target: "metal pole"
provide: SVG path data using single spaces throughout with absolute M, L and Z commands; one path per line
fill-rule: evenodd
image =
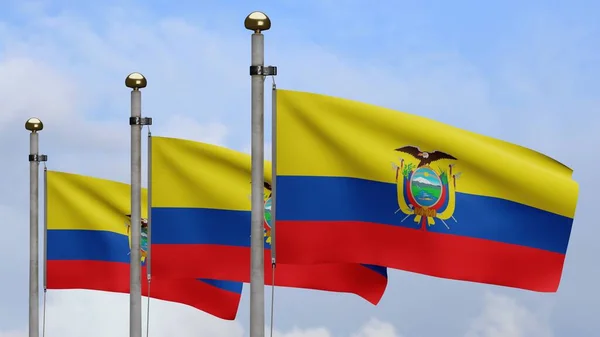
M 141 256 L 140 255 L 141 219 L 141 125 L 131 125 L 131 233 L 130 278 L 130 337 L 141 337 Z M 138 89 L 131 92 L 131 117 L 141 117 L 141 93 Z
M 147 152 L 148 150 L 147 159 L 147 185 L 148 183 L 147 192 L 147 250 L 146 254 L 147 288 L 147 295 L 146 328 L 146 337 L 150 336 L 149 335 L 150 316 L 151 286 L 151 244 L 152 219 L 151 215 L 152 211 L 152 135 L 150 129 L 148 129 Z
M 47 168 L 44 164 L 43 178 L 44 192 L 44 199 L 43 204 L 44 214 L 43 225 L 44 229 L 43 260 L 43 302 L 42 325 L 42 337 L 45 337 L 46 328 L 47 296 L 47 244 L 48 222 L 48 199 Z
M 39 133 L 43 128 L 43 123 L 37 118 L 31 118 L 26 121 L 25 126 L 26 130 L 30 131 L 30 152 L 29 156 L 30 170 L 30 251 L 29 274 L 29 337 L 39 337 L 39 161 L 45 161 L 45 156 L 39 156 Z
M 252 108 L 251 126 L 252 130 L 251 145 L 252 184 L 251 197 L 251 264 L 250 287 L 250 337 L 264 337 L 264 262 L 264 228 L 263 224 L 264 214 L 264 81 L 262 75 L 253 75 L 251 81 L 252 85 L 251 89 L 252 93 L 251 110 Z M 253 33 L 252 38 L 252 65 L 264 65 L 264 36 L 260 33 Z
M 272 90 L 272 145 L 271 149 L 272 155 L 272 173 L 271 196 L 271 265 L 272 271 L 271 306 L 270 329 L 270 336 L 273 337 L 274 323 L 274 308 L 275 298 L 276 254 L 276 223 L 277 219 L 276 214 L 276 176 L 277 172 L 276 165 L 277 161 L 276 156 L 276 125 L 277 111 L 276 107 L 277 97 L 276 85 L 273 81 Z
M 30 161 L 30 242 L 29 285 L 29 337 L 35 337 L 39 336 L 39 263 L 39 237 L 38 239 L 39 231 L 38 223 L 39 211 L 39 183 L 38 179 L 39 175 L 39 162 L 37 161 Z M 38 155 L 39 140 L 38 133 L 34 131 L 30 135 L 30 154 Z
M 272 173 L 271 196 L 271 214 L 272 218 L 271 233 L 271 260 L 272 268 L 275 269 L 276 259 L 276 224 L 277 220 L 276 213 L 276 189 L 277 159 L 276 147 L 277 141 L 276 133 L 277 115 L 277 92 L 275 83 L 273 83 L 272 88 L 272 133 L 271 137 L 272 141 Z
M 146 79 L 140 73 L 132 73 L 125 79 L 126 86 L 132 89 L 131 94 L 131 116 L 130 120 L 131 130 L 131 222 L 130 277 L 130 337 L 142 337 L 142 320 L 141 275 L 141 250 L 140 252 L 141 225 L 141 132 L 143 124 L 141 116 L 141 92 L 138 90 L 146 86 Z
M 270 29 L 270 19 L 262 12 L 252 12 L 244 21 L 245 28 L 253 31 L 251 42 L 251 65 L 250 69 L 251 81 L 251 181 L 251 237 L 250 304 L 250 337 L 264 337 L 265 329 L 264 277 L 264 228 L 263 224 L 264 218 L 264 76 L 263 72 L 264 64 L 264 38 L 261 31 Z
M 43 224 L 44 228 L 44 240 L 43 238 L 44 243 L 43 248 L 44 246 L 43 255 L 43 287 L 44 293 L 46 293 L 47 287 L 47 237 L 48 215 L 48 198 L 47 175 L 47 169 L 48 168 L 44 167 L 43 177 L 44 193 L 44 204 L 43 202 L 44 216 Z
M 150 284 L 151 276 L 151 229 L 152 223 L 151 219 L 152 207 L 152 135 L 149 129 L 148 134 L 147 149 L 148 153 L 147 158 L 147 185 L 148 183 L 147 192 L 147 251 L 146 260 L 147 280 Z M 148 295 L 148 301 L 150 301 L 149 293 Z

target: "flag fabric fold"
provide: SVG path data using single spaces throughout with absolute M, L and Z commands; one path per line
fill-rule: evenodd
M 47 243 L 47 281 L 48 289 L 84 289 L 124 293 L 129 293 L 130 246 L 129 241 L 130 185 L 112 181 L 56 171 L 47 171 L 48 218 Z M 150 292 L 152 298 L 185 304 L 223 319 L 233 320 L 236 316 L 243 284 L 236 282 L 194 278 L 180 279 L 153 277 Z M 140 225 L 142 229 L 142 290 L 143 296 L 148 296 L 145 261 L 147 224 L 144 219 Z M 146 218 L 147 202 L 147 192 L 145 188 L 142 192 L 142 216 Z
M 569 168 L 551 158 L 523 147 L 463 130 L 428 119 L 367 104 L 329 96 L 278 89 L 277 104 L 277 233 L 279 262 L 302 264 L 338 262 L 369 263 L 438 277 L 494 284 L 546 292 L 555 292 L 559 285 L 576 207 L 578 187 Z
M 152 265 L 153 275 L 175 277 L 201 277 L 236 281 L 249 282 L 250 272 L 250 221 L 251 161 L 249 155 L 222 147 L 174 138 L 152 137 L 152 185 L 153 189 L 152 222 Z M 387 285 L 387 268 L 350 263 L 299 265 L 277 263 L 275 271 L 275 285 L 356 294 L 374 304 L 379 302 Z M 273 280 L 270 259 L 270 228 L 269 191 L 266 185 L 265 192 L 266 199 L 265 240 L 265 283 L 270 285 Z M 265 182 L 271 182 L 271 163 L 265 162 Z

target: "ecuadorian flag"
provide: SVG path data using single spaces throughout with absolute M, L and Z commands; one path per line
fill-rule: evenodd
M 152 137 L 152 269 L 153 275 L 169 277 L 203 277 L 236 281 L 249 282 L 250 275 L 251 173 L 251 159 L 249 155 L 222 147 L 174 138 Z M 374 304 L 379 302 L 387 285 L 387 268 L 348 263 L 306 265 L 278 264 L 276 268 L 275 285 L 357 294 Z M 265 187 L 265 284 L 272 284 L 270 256 L 270 214 L 269 187 Z M 271 182 L 271 163 L 265 162 L 265 182 Z
M 129 293 L 130 277 L 130 248 L 128 235 L 131 224 L 129 220 L 131 187 L 127 184 L 85 176 L 47 170 L 47 195 L 48 201 L 47 228 L 47 283 L 49 289 L 85 289 L 125 293 Z M 185 304 L 191 306 L 223 319 L 233 320 L 236 316 L 242 289 L 242 283 L 207 279 L 185 279 L 175 280 L 153 277 L 150 297 Z M 145 218 L 140 225 L 142 229 L 142 255 L 145 256 L 147 245 L 146 236 L 148 227 Z M 143 257 L 142 290 L 144 296 L 148 296 L 145 265 L 147 261 Z M 142 197 L 142 216 L 146 218 L 147 202 L 145 188 Z
M 576 207 L 578 187 L 569 168 L 546 156 L 522 147 L 416 116 L 354 101 L 308 93 L 278 90 L 276 110 L 277 214 L 278 260 L 287 263 L 354 262 L 375 264 L 440 277 L 501 285 L 553 293 L 558 288 Z

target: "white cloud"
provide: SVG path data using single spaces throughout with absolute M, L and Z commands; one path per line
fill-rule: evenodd
M 229 134 L 227 126 L 221 123 L 211 122 L 213 123 L 202 124 L 190 117 L 178 114 L 170 117 L 162 127 L 161 130 L 160 136 L 180 138 L 220 145 L 225 145 L 226 138 Z
M 539 314 L 532 311 L 518 303 L 515 299 L 502 295 L 490 293 L 486 293 L 484 300 L 485 304 L 484 309 L 481 313 L 472 323 L 465 337 L 550 337 L 554 336 L 547 319 Z
M 3 112 L 0 116 L 0 131 L 15 123 L 24 125 L 25 120 L 32 115 L 42 114 L 46 123 L 64 123 L 69 117 L 73 117 L 77 100 L 76 89 L 67 76 L 50 65 L 27 57 L 4 57 L 0 63 L 0 108 Z
M 290 331 L 286 332 L 273 331 L 273 337 L 332 337 L 331 333 L 325 328 L 321 327 L 322 328 L 314 328 L 304 329 L 294 328 Z
M 48 292 L 46 337 L 100 337 L 107 336 L 128 337 L 129 303 L 129 295 L 83 290 L 63 290 Z M 470 325 L 464 337 L 553 337 L 554 335 L 549 326 L 547 317 L 535 313 L 512 298 L 499 294 L 485 293 L 483 309 Z M 184 337 L 190 336 L 203 337 L 243 337 L 248 335 L 247 330 L 239 321 L 227 321 L 219 319 L 187 306 L 153 299 L 150 303 L 150 337 L 173 335 Z M 350 337 L 406 337 L 392 324 L 372 317 L 355 332 L 348 335 Z M 286 331 L 274 329 L 272 337 L 348 337 L 332 333 L 329 327 L 320 327 L 304 328 L 294 327 Z M 0 331 L 0 337 L 16 337 L 27 336 L 24 330 Z M 143 333 L 146 334 L 146 312 L 147 300 L 143 299 Z M 270 336 L 270 328 L 265 326 L 265 336 Z M 402 318 L 395 323 L 402 325 Z
M 380 321 L 378 319 L 372 318 L 356 332 L 351 334 L 350 337 L 404 337 L 397 333 L 395 328 L 392 324 Z M 322 327 L 302 329 L 297 327 L 295 327 L 286 332 L 283 332 L 275 330 L 273 333 L 273 337 L 337 337 L 337 335 L 332 334 L 326 327 Z
M 28 335 L 27 331 L 19 331 L 13 330 L 15 331 L 8 331 L 4 332 L 0 331 L 0 337 L 27 337 Z
M 376 319 L 372 319 L 365 325 L 364 325 L 358 333 L 352 335 L 352 337 L 402 337 L 402 335 L 398 334 L 394 326 L 388 323 L 380 321 Z
M 80 337 L 129 336 L 129 296 L 125 294 L 120 294 L 79 290 L 63 290 L 59 291 L 50 291 L 47 312 L 47 337 Z M 239 322 L 221 320 L 187 306 L 159 300 L 150 300 L 150 336 L 157 336 L 243 337 L 243 330 Z M 147 300 L 143 299 L 143 330 L 145 335 Z
M 48 292 L 46 337 L 102 337 L 106 336 L 123 337 L 129 336 L 128 324 L 129 318 L 129 295 L 83 290 L 62 290 Z M 150 336 L 213 337 L 242 337 L 248 335 L 239 321 L 227 321 L 219 319 L 189 307 L 174 303 L 157 300 L 150 300 Z M 401 337 L 392 325 L 376 319 L 372 319 L 349 337 Z M 288 331 L 282 331 L 274 330 L 273 337 L 335 337 L 326 327 L 304 329 L 294 328 Z M 0 332 L 0 337 L 16 337 L 27 336 L 26 331 L 22 330 Z M 147 300 L 143 299 L 143 331 L 145 336 Z M 266 327 L 266 336 L 269 336 L 269 327 Z
M 129 335 L 128 325 L 129 317 L 129 295 L 83 290 L 62 290 L 48 292 L 46 337 L 102 337 L 106 336 L 125 337 Z M 239 321 L 227 321 L 219 319 L 189 307 L 174 303 L 157 300 L 150 300 L 150 336 L 213 337 L 243 337 L 247 334 Z M 392 325 L 372 318 L 368 323 L 361 327 L 359 331 L 351 335 L 351 337 L 401 337 Z M 289 331 L 282 331 L 274 330 L 273 337 L 333 337 L 332 333 L 325 327 L 303 329 L 294 328 Z M 14 331 L 0 332 L 0 337 L 17 337 L 26 336 L 25 331 Z M 145 336 L 147 300 L 143 299 L 143 331 Z M 266 336 L 269 336 L 270 329 L 266 326 Z

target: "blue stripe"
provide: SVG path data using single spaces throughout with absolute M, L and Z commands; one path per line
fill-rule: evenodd
M 375 265 L 365 264 L 361 264 L 365 267 L 366 267 L 387 278 L 388 277 L 387 272 L 387 268 L 385 267 Z
M 199 208 L 152 208 L 152 239 L 154 244 L 211 244 L 233 246 L 250 247 L 250 211 L 241 211 L 223 210 Z M 268 244 L 264 247 L 270 248 Z
M 417 229 L 421 226 L 410 218 L 401 222 L 405 215 L 401 212 L 395 213 L 398 208 L 396 184 L 384 183 L 352 178 L 279 176 L 277 180 L 278 191 L 277 216 L 280 221 L 356 221 L 408 227 Z M 526 246 L 564 254 L 567 250 L 573 219 L 545 211 L 515 202 L 502 199 L 461 193 L 456 193 L 456 208 L 454 214 L 455 221 L 451 219 L 446 221 L 449 229 L 436 218 L 436 225 L 428 227 L 429 231 L 459 235 Z
M 128 236 L 106 231 L 80 230 L 48 230 L 47 245 L 48 243 L 47 256 L 48 260 L 84 260 L 114 262 L 130 263 Z
M 194 208 L 160 208 L 156 207 L 151 209 L 152 215 L 152 244 L 199 244 L 250 247 L 250 211 L 240 211 Z M 387 277 L 387 268 L 373 265 L 363 265 L 378 273 Z M 265 242 L 265 249 L 270 249 L 270 244 Z
M 239 294 L 241 294 L 243 286 L 243 282 L 226 281 L 222 280 L 204 279 L 197 279 L 218 288 Z
M 130 261 L 128 237 L 124 235 L 105 231 L 81 230 L 48 230 L 48 234 L 47 242 L 48 246 L 47 255 L 48 260 L 80 260 L 125 263 L 129 264 Z M 197 279 L 217 288 L 240 294 L 244 283 L 239 282 L 207 279 Z

